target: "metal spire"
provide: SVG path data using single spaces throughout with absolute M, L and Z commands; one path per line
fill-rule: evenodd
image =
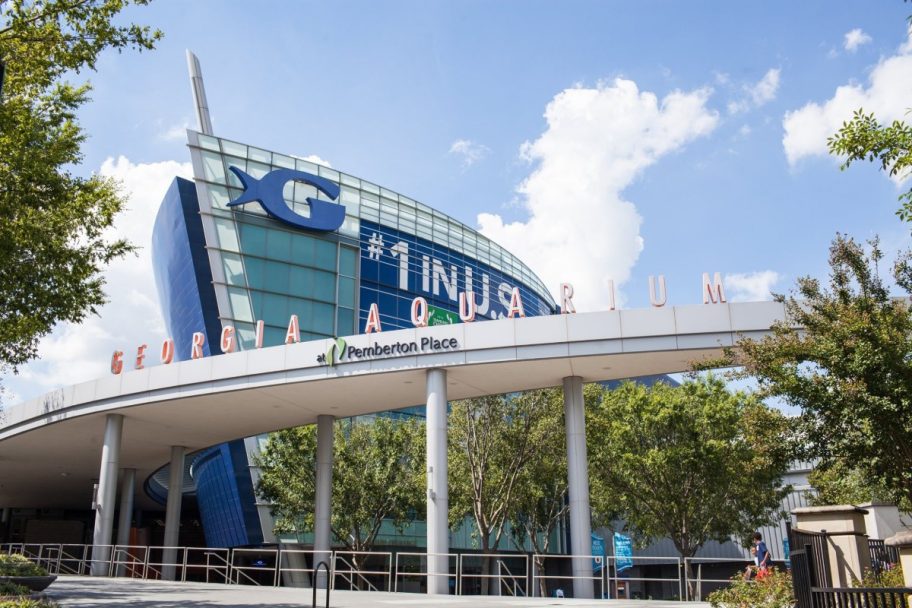
M 212 135 L 213 133 L 200 64 L 198 58 L 188 49 L 186 52 L 189 72 L 193 96 L 197 114 L 199 130 L 202 134 Z

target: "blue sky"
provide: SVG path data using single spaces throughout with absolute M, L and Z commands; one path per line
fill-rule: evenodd
M 369 179 L 432 206 L 484 231 L 528 261 L 549 285 L 565 278 L 574 282 L 586 309 L 605 308 L 605 279 L 614 278 L 622 307 L 648 306 L 648 275 L 665 274 L 669 304 L 699 304 L 701 272 L 722 272 L 730 299 L 768 297 L 768 289 L 787 290 L 799 275 L 825 276 L 827 245 L 838 230 L 863 239 L 879 233 L 890 250 L 908 245 L 909 230 L 894 215 L 901 187 L 868 165 L 840 172 L 837 161 L 825 155 L 825 136 L 860 103 L 888 118 L 900 117 L 912 104 L 912 52 L 907 21 L 912 5 L 898 1 L 844 2 L 268 2 L 155 0 L 151 6 L 131 9 L 126 17 L 162 29 L 166 36 L 153 53 L 105 54 L 91 78 L 94 98 L 80 116 L 89 135 L 82 172 L 100 171 L 121 178 L 135 200 L 119 231 L 144 246 L 154 210 L 171 176 L 186 170 L 185 126 L 195 127 L 184 49 L 194 50 L 201 61 L 216 134 L 281 152 L 319 156 L 338 169 Z M 148 292 L 144 256 L 110 275 L 113 302 L 83 328 L 61 327 L 42 345 L 43 358 L 8 383 L 15 397 L 28 397 L 52 387 L 54 381 L 84 380 L 104 374 L 113 345 L 161 338 L 154 292 Z M 130 322 L 126 309 L 145 314 L 143 323 Z

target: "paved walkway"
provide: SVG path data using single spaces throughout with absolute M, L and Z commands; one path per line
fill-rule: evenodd
M 255 606 L 269 606 L 279 608 L 297 608 L 311 605 L 312 589 L 283 588 L 170 582 L 64 576 L 59 578 L 47 591 L 49 597 L 59 602 L 62 607 L 103 608 L 126 605 L 141 608 L 216 607 L 245 608 Z M 479 608 L 534 607 L 555 606 L 619 608 L 672 608 L 709 607 L 708 603 L 690 603 L 666 601 L 622 600 L 590 600 L 463 596 L 431 596 L 403 593 L 332 591 L 330 605 L 334 608 L 388 608 L 398 606 L 408 607 Z M 321 590 L 317 592 L 318 606 L 325 606 L 325 596 Z

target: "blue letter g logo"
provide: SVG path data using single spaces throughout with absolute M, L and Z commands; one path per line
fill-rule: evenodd
M 307 198 L 311 213 L 309 218 L 299 215 L 289 208 L 283 197 L 283 188 L 288 181 L 301 181 L 313 186 L 333 200 L 338 197 L 340 190 L 337 185 L 323 178 L 305 172 L 285 168 L 273 170 L 259 180 L 233 166 L 229 168 L 239 179 L 246 190 L 236 199 L 228 203 L 229 207 L 257 201 L 270 217 L 299 228 L 322 231 L 335 231 L 344 221 L 345 209 L 342 205 L 331 203 L 313 198 Z

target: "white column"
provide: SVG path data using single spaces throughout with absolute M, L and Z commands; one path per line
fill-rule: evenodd
M 165 548 L 162 554 L 162 562 L 167 565 L 162 566 L 162 580 L 176 580 L 176 564 L 178 557 L 177 547 L 179 542 L 179 534 L 181 514 L 181 506 L 184 472 L 185 448 L 181 446 L 172 446 L 171 453 L 169 483 L 166 507 L 165 527 L 163 544 Z
M 123 425 L 123 416 L 118 414 L 109 414 L 106 418 L 106 422 L 96 501 L 96 515 L 93 539 L 91 574 L 96 577 L 108 575 L 115 506 L 117 478 L 121 448 L 121 440 Z
M 587 454 L 582 377 L 572 376 L 563 379 L 566 439 L 568 459 L 568 483 L 571 554 L 581 556 L 591 554 L 591 530 Z M 593 599 L 593 580 L 590 578 L 593 574 L 591 557 L 580 557 L 572 559 L 573 593 L 575 598 Z
M 116 545 L 123 546 L 129 545 L 130 531 L 131 527 L 135 487 L 135 478 L 136 470 L 131 468 L 126 468 L 121 471 L 120 501 Z M 117 576 L 123 576 L 126 569 L 124 564 L 120 564 L 117 569 Z M 115 560 L 122 562 L 125 561 L 126 555 L 120 554 L 114 556 Z
M 427 521 L 428 583 L 427 590 L 429 594 L 449 594 L 449 559 L 446 555 L 449 551 L 448 505 L 447 430 L 447 408 L 446 371 L 442 369 L 430 369 L 427 373 L 426 414 L 427 492 Z
M 317 419 L 317 454 L 316 473 L 314 561 L 314 567 L 322 561 L 330 566 L 331 552 L 331 511 L 333 452 L 333 427 L 334 417 L 330 415 L 319 415 Z M 328 583 L 325 570 L 321 570 L 315 582 L 316 587 L 326 587 Z

